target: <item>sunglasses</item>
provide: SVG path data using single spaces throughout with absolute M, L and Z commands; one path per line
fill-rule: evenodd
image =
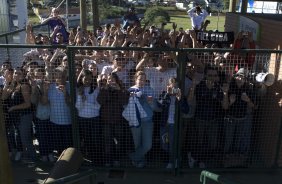
M 58 34 L 55 36 L 59 37 L 64 36 L 62 34 Z

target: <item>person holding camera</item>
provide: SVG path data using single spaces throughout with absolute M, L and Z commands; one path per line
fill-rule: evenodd
M 162 109 L 162 115 L 160 128 L 161 144 L 163 149 L 168 152 L 169 156 L 169 160 L 167 165 L 166 168 L 168 169 L 172 169 L 173 167 L 173 156 L 174 134 L 175 114 L 175 110 L 176 106 L 180 100 L 181 98 L 181 91 L 178 87 L 177 80 L 175 77 L 170 77 L 169 80 L 167 87 L 167 90 L 163 92 L 159 100 L 160 105 L 161 103 Z
M 133 121 L 129 121 L 133 138 L 135 149 L 129 156 L 131 160 L 133 165 L 138 168 L 144 168 L 146 160 L 145 159 L 145 155 L 148 153 L 152 146 L 153 126 L 153 110 L 152 106 L 154 102 L 153 93 L 153 89 L 147 84 L 145 71 L 138 71 L 134 77 L 135 81 L 135 85 L 129 88 L 130 96 L 131 100 L 137 100 L 141 107 L 138 107 L 137 103 L 135 103 L 135 109 L 137 118 L 137 122 Z M 133 114 L 135 113 L 130 113 Z
M 196 30 L 200 30 L 202 26 L 202 24 L 207 16 L 208 16 L 208 12 L 205 10 L 200 8 L 202 7 L 199 6 L 197 6 L 187 11 L 188 15 L 191 19 L 192 27 L 192 29 Z

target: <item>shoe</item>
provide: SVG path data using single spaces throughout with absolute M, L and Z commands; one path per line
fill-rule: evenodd
M 191 152 L 189 152 L 188 155 L 188 164 L 190 168 L 194 168 L 194 166 L 196 162 L 196 160 L 191 156 Z
M 52 153 L 51 152 L 48 156 L 49 161 L 52 162 L 56 162 L 56 159 Z
M 46 156 L 42 156 L 41 161 L 43 162 L 47 162 L 48 161 L 48 157 Z
M 168 163 L 166 167 L 166 169 L 172 169 L 173 168 L 173 164 L 172 163 Z
M 17 161 L 21 160 L 22 154 L 22 152 L 16 152 L 14 160 Z

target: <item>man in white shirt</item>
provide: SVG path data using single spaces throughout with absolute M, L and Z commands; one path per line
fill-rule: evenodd
M 187 11 L 188 15 L 191 19 L 192 27 L 194 30 L 200 30 L 201 28 L 201 26 L 205 19 L 208 15 L 208 12 L 207 11 L 203 9 L 203 10 L 199 7 L 201 6 L 197 6 Z

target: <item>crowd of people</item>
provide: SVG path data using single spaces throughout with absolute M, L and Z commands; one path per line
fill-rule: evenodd
M 125 50 L 130 47 L 173 48 L 250 48 L 254 46 L 251 33 L 244 35 L 240 31 L 234 45 L 206 44 L 197 41 L 195 29 L 185 30 L 174 23 L 171 30 L 166 30 L 163 23 L 161 27 L 153 26 L 142 28 L 138 19 L 132 18 L 134 9 L 130 9 L 131 14 L 125 17 L 123 26 L 120 22 L 99 27 L 94 32 L 82 30 L 79 26 L 67 33 L 64 21 L 58 15 L 58 9 L 53 9 L 50 17 L 42 22 L 51 25 L 52 31 L 51 35 L 34 34 L 31 24 L 26 27 L 26 43 L 40 45 L 65 45 L 123 47 L 122 51 L 83 49 L 78 49 L 73 55 L 75 73 L 69 73 L 69 59 L 64 49 L 58 48 L 50 49 L 36 48 L 24 54 L 22 66 L 16 67 L 12 66 L 13 61 L 7 61 L 2 64 L 1 71 L 1 95 L 5 117 L 5 121 L 11 159 L 19 160 L 24 158 L 36 162 L 38 158 L 33 141 L 37 139 L 39 143 L 38 150 L 42 161 L 55 161 L 54 153 L 60 154 L 64 149 L 73 146 L 72 137 L 72 112 L 79 126 L 79 132 L 81 144 L 81 150 L 86 158 L 93 161 L 94 165 L 120 166 L 123 158 L 127 157 L 136 168 L 143 168 L 147 163 L 146 156 L 150 150 L 160 147 L 168 156 L 166 168 L 173 168 L 174 161 L 176 113 L 177 106 L 179 106 L 184 119 L 185 125 L 181 130 L 184 137 L 181 144 L 185 149 L 190 167 L 206 167 L 212 158 L 218 158 L 220 153 L 226 156 L 237 155 L 246 160 L 250 149 L 253 112 L 259 105 L 259 96 L 264 94 L 261 89 L 266 89 L 264 84 L 250 83 L 250 74 L 254 67 L 255 57 L 253 53 L 242 54 L 234 52 L 227 52 L 187 53 L 185 62 L 187 62 L 185 78 L 177 80 L 177 71 L 179 64 L 175 53 L 168 51 L 147 51 Z M 75 91 L 75 105 L 71 101 L 70 94 L 71 90 Z M 71 89 L 70 82 L 74 78 L 75 89 Z M 71 111 L 71 105 L 75 106 L 76 112 Z M 184 88 L 180 90 L 181 82 L 185 83 Z M 194 27 L 200 27 L 196 21 Z

